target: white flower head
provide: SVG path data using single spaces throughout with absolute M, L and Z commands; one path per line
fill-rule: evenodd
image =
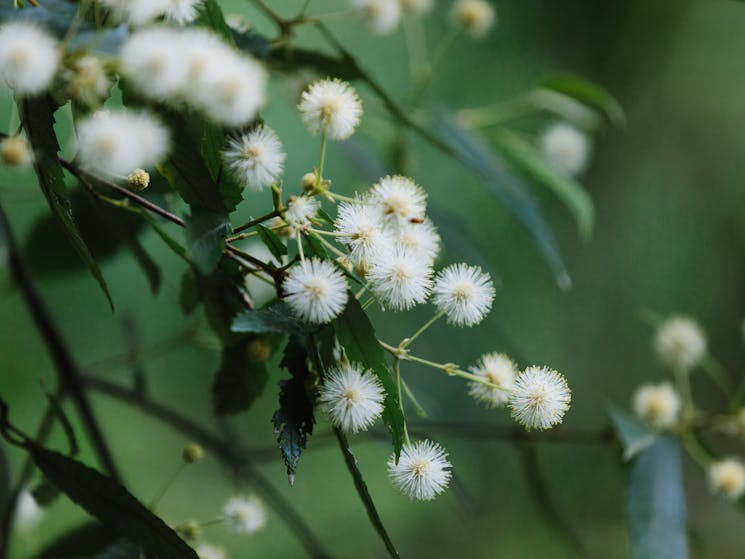
M 490 408 L 495 408 L 507 402 L 518 371 L 516 364 L 507 355 L 500 353 L 487 353 L 481 357 L 477 365 L 470 368 L 473 374 L 487 381 L 495 387 L 478 382 L 469 382 L 469 395 L 479 402 Z
M 163 15 L 169 9 L 171 0 L 101 0 L 101 4 L 112 12 L 117 19 L 125 21 L 134 25 L 141 25 Z
M 20 530 L 28 532 L 32 530 L 41 522 L 44 512 L 28 489 L 23 489 L 18 495 L 15 513 L 16 522 Z
M 168 0 L 168 6 L 165 12 L 166 19 L 180 25 L 188 24 L 197 19 L 204 0 Z
M 25 167 L 29 165 L 33 162 L 34 158 L 32 147 L 26 138 L 22 136 L 10 136 L 0 141 L 0 161 L 5 164 L 12 167 Z
M 348 296 L 346 279 L 332 262 L 314 257 L 302 262 L 295 264 L 290 270 L 283 284 L 283 289 L 286 295 L 285 300 L 298 318 L 310 323 L 327 323 L 340 315 L 346 305 Z
M 395 225 L 401 224 L 422 222 L 425 216 L 427 195 L 425 191 L 411 179 L 403 176 L 387 176 L 371 187 L 370 198 L 371 203 L 379 205 L 388 222 Z
M 388 460 L 388 473 L 395 487 L 405 495 L 415 500 L 432 500 L 446 489 L 451 479 L 451 464 L 444 449 L 438 444 L 428 440 L 424 440 L 411 444 L 405 444 L 401 452 L 398 465 L 395 461 L 395 454 Z
M 223 511 L 224 518 L 231 530 L 238 533 L 248 534 L 252 534 L 260 530 L 265 526 L 267 519 L 265 507 L 262 501 L 257 496 L 241 497 L 231 497 L 224 506 Z
M 71 70 L 66 74 L 69 91 L 72 96 L 88 105 L 98 105 L 104 99 L 108 97 L 112 84 L 107 75 L 101 60 L 94 56 L 87 55 L 79 58 L 75 61 Z
M 287 156 L 283 149 L 282 143 L 274 130 L 266 126 L 259 126 L 250 132 L 231 139 L 227 148 L 223 155 L 226 164 L 236 178 L 243 184 L 253 190 L 258 191 L 277 182 L 283 172 L 283 166 Z
M 344 81 L 336 79 L 327 79 L 312 83 L 302 94 L 298 108 L 305 126 L 311 134 L 325 132 L 329 140 L 344 140 L 350 137 L 359 123 L 362 115 L 362 103 L 353 87 Z
M 180 30 L 180 42 L 178 51 L 186 68 L 186 83 L 190 86 L 182 93 L 189 102 L 198 103 L 201 98 L 201 90 L 204 86 L 202 81 L 207 73 L 208 68 L 234 61 L 235 54 L 216 34 L 205 29 L 193 27 Z
M 197 555 L 200 559 L 227 559 L 227 554 L 224 548 L 220 547 L 214 545 L 209 543 L 203 542 L 198 545 L 195 550 Z
M 324 412 L 328 415 L 335 426 L 347 432 L 355 433 L 366 430 L 370 427 L 383 412 L 383 402 L 385 395 L 381 382 L 371 371 L 365 371 L 359 364 L 341 364 L 336 368 L 329 371 L 319 392 L 318 400 Z
M 485 0 L 456 0 L 451 9 L 451 19 L 453 23 L 465 29 L 468 34 L 474 38 L 480 38 L 484 37 L 494 24 L 496 19 L 495 11 L 491 4 Z
M 352 262 L 358 266 L 369 262 L 383 251 L 390 248 L 390 237 L 384 228 L 382 222 L 382 215 L 378 207 L 367 203 L 364 199 L 353 203 L 344 202 L 338 206 L 337 215 L 334 226 L 336 231 L 339 235 L 338 239 L 349 248 Z
M 56 40 L 41 28 L 29 22 L 19 21 L 0 25 L 0 77 L 17 95 L 36 95 L 48 89 L 56 73 L 60 57 Z
M 541 150 L 545 157 L 557 168 L 570 175 L 578 175 L 585 171 L 589 163 L 592 149 L 591 141 L 586 133 L 567 123 L 555 123 L 545 130 L 540 140 Z
M 425 14 L 431 11 L 434 6 L 434 0 L 400 0 L 401 5 L 404 10 L 411 13 L 421 15 Z
M 632 398 L 632 407 L 636 416 L 645 422 L 658 429 L 669 429 L 676 424 L 681 407 L 681 400 L 674 388 L 668 381 L 658 384 L 649 384 L 643 385 L 636 390 Z
M 136 169 L 151 167 L 164 158 L 168 150 L 169 142 L 169 132 L 156 118 L 145 112 L 122 111 L 113 112 L 100 111 L 80 122 L 77 129 L 79 157 L 84 167 L 111 175 L 126 176 Z
M 433 294 L 433 301 L 438 310 L 445 313 L 450 323 L 459 326 L 472 326 L 480 323 L 490 310 L 495 294 L 495 290 L 489 275 L 483 272 L 481 268 L 464 264 L 456 264 L 448 267 L 440 271 L 434 281 Z
M 393 32 L 398 26 L 401 20 L 402 14 L 402 7 L 399 0 L 352 0 L 353 6 L 363 18 L 371 32 L 378 35 L 384 35 Z
M 709 483 L 713 491 L 722 494 L 732 501 L 738 500 L 745 492 L 745 467 L 739 459 L 733 458 L 726 458 L 716 462 L 709 466 L 708 473 Z
M 316 215 L 320 207 L 320 203 L 317 198 L 309 196 L 294 196 L 289 198 L 284 218 L 290 230 L 290 234 L 294 236 L 299 232 L 307 229 L 312 225 L 311 221 Z
M 389 251 L 378 255 L 373 259 L 367 272 L 367 276 L 382 304 L 395 310 L 407 310 L 418 304 L 426 302 L 432 286 L 432 276 L 433 272 L 431 262 L 420 254 L 406 251 L 396 247 Z
M 423 222 L 407 222 L 398 227 L 395 236 L 395 241 L 398 246 L 407 251 L 418 253 L 432 262 L 434 262 L 438 255 L 440 250 L 441 239 L 434 224 L 429 219 L 425 218 Z
M 556 371 L 546 367 L 531 366 L 519 374 L 514 383 L 510 395 L 509 404 L 513 419 L 528 429 L 536 428 L 542 430 L 547 429 L 561 422 L 565 413 L 569 409 L 571 400 L 571 392 L 564 376 Z
M 706 354 L 707 346 L 705 334 L 697 322 L 688 316 L 672 316 L 665 320 L 657 330 L 654 342 L 655 349 L 662 362 L 672 368 L 687 371 L 699 364 Z

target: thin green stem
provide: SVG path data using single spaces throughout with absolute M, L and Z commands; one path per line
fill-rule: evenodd
M 687 431 L 681 435 L 681 440 L 686 451 L 693 460 L 703 469 L 707 469 L 711 463 L 712 459 L 708 451 L 703 447 L 694 434 L 691 431 Z
M 305 267 L 305 263 L 304 250 L 302 244 L 302 236 L 300 232 L 296 232 L 296 239 L 298 247 L 298 252 L 301 264 Z
M 445 311 L 440 311 L 424 324 L 410 337 L 402 341 L 400 345 L 400 349 L 405 349 L 431 326 L 435 323 L 442 317 L 445 315 Z
M 279 216 L 280 215 L 279 210 L 275 209 L 266 214 L 250 221 L 245 224 L 235 228 L 232 231 L 232 233 L 236 234 L 253 227 L 264 222 Z
M 396 378 L 399 404 L 401 410 L 402 416 L 404 419 L 403 423 L 404 429 L 404 437 L 406 445 L 410 445 L 411 443 L 405 418 L 405 414 L 404 409 L 402 393 L 402 379 L 400 371 L 400 359 L 394 356 L 394 370 Z
M 166 481 L 150 502 L 149 508 L 154 511 L 159 503 L 176 480 L 185 468 L 186 463 L 182 461 L 173 473 Z
M 327 142 L 327 134 L 325 129 L 324 129 L 321 136 L 321 141 L 319 157 L 318 168 L 318 177 L 319 187 L 323 181 L 323 175 L 325 159 Z
M 334 199 L 335 200 L 353 203 L 357 203 L 360 201 L 354 198 L 330 191 L 326 191 L 324 194 Z

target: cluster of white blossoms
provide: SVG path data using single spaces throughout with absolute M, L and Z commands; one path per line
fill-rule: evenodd
M 202 29 L 191 28 L 183 29 L 156 26 L 136 32 L 124 43 L 120 52 L 121 71 L 139 94 L 148 99 L 161 102 L 182 102 L 199 110 L 218 123 L 230 127 L 239 127 L 252 122 L 265 102 L 268 77 L 266 71 L 256 60 L 230 47 L 214 34 Z
M 697 322 L 688 316 L 670 316 L 658 328 L 654 341 L 654 345 L 657 355 L 664 364 L 675 370 L 688 372 L 701 362 L 706 355 L 707 345 L 705 334 Z
M 657 384 L 645 384 L 638 388 L 632 398 L 632 408 L 637 417 L 656 429 L 665 430 L 674 427 L 677 422 L 681 407 L 681 400 L 677 392 L 669 382 L 664 382 Z
M 159 18 L 164 18 L 169 21 L 183 25 L 194 21 L 198 15 L 204 0 L 101 0 L 101 4 L 110 10 L 119 19 L 134 25 L 141 25 Z
M 540 139 L 540 145 L 543 156 L 558 169 L 569 175 L 579 175 L 585 171 L 589 163 L 592 150 L 592 145 L 590 139 L 586 133 L 567 123 L 560 122 L 551 125 L 544 131 Z
M 229 529 L 237 533 L 244 534 L 252 534 L 260 530 L 266 525 L 267 519 L 266 509 L 263 502 L 257 496 L 249 496 L 247 497 L 237 496 L 229 499 L 223 507 L 223 518 Z
M 739 459 L 733 458 L 725 458 L 711 464 L 708 469 L 709 484 L 713 491 L 720 493 L 729 499 L 735 501 L 741 498 L 745 492 L 745 466 Z

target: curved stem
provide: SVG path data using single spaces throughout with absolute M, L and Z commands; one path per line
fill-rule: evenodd
M 398 346 L 402 349 L 404 349 L 410 345 L 410 344 L 443 316 L 445 315 L 445 311 L 441 311 L 436 314 L 421 327 L 410 337 L 406 339 Z

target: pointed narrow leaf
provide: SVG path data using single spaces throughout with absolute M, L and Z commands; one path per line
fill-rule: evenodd
M 658 434 L 654 432 L 619 408 L 612 406 L 607 411 L 623 447 L 623 459 L 626 461 L 630 460 L 653 444 L 656 441 Z
M 538 83 L 538 87 L 546 89 L 569 96 L 603 113 L 610 123 L 619 126 L 625 124 L 625 114 L 619 102 L 605 90 L 596 84 L 584 78 L 568 74 L 547 76 Z
M 288 254 L 288 250 L 286 246 L 274 232 L 268 228 L 260 224 L 256 226 L 259 237 L 263 243 L 276 259 L 278 264 L 282 264 L 282 257 Z
M 201 273 L 209 274 L 214 271 L 222 256 L 225 245 L 225 240 L 230 230 L 230 225 L 226 214 L 204 210 L 194 209 L 186 221 L 186 237 L 193 261 Z
M 233 332 L 242 333 L 262 334 L 271 333 L 298 333 L 307 331 L 308 327 L 302 322 L 297 320 L 292 314 L 288 306 L 283 302 L 278 302 L 264 309 L 256 310 L 247 310 L 237 315 L 233 321 L 231 328 Z

